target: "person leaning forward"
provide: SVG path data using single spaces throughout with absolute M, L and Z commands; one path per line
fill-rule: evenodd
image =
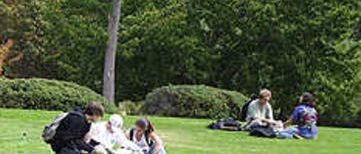
M 61 122 L 58 128 L 54 137 L 54 141 L 51 145 L 52 150 L 57 154 L 81 154 L 83 150 L 89 153 L 95 153 L 96 151 L 94 147 L 99 143 L 92 141 L 88 143 L 83 139 L 89 131 L 91 127 L 91 122 L 95 122 L 100 120 L 104 113 L 104 108 L 100 103 L 92 102 L 87 104 L 84 110 L 77 110 L 69 113 Z

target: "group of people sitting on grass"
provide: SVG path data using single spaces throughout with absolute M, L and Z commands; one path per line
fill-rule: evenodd
M 316 126 L 317 118 L 317 112 L 315 108 L 315 101 L 314 97 L 311 93 L 307 92 L 303 93 L 297 100 L 297 103 L 292 114 L 287 121 L 283 122 L 274 120 L 272 107 L 269 102 L 272 95 L 268 89 L 264 89 L 260 91 L 258 98 L 250 102 L 248 106 L 247 111 L 246 121 L 247 123 L 244 129 L 248 131 L 251 131 L 259 129 L 271 128 L 275 135 L 275 137 L 288 139 L 292 138 L 301 139 L 313 139 L 317 137 L 318 131 Z M 296 126 L 291 127 L 291 124 L 295 124 Z
M 155 132 L 155 130 L 151 122 L 145 118 L 138 119 L 133 127 L 125 133 L 122 128 L 124 123 L 122 117 L 116 114 L 111 115 L 108 121 L 102 122 L 98 122 L 104 114 L 103 106 L 100 103 L 92 102 L 86 105 L 85 110 L 78 110 L 71 112 L 65 113 L 59 116 L 48 126 L 44 130 L 42 135 L 45 141 L 50 144 L 53 151 L 57 154 L 166 154 L 161 140 Z
M 78 110 L 60 115 L 48 126 L 44 130 L 42 135 L 45 141 L 50 144 L 53 151 L 57 154 L 82 154 L 86 153 L 93 154 L 166 154 L 161 140 L 157 134 L 151 122 L 147 118 L 142 118 L 136 121 L 134 126 L 124 134 L 123 127 L 124 123 L 122 117 L 116 114 L 111 115 L 108 121 L 91 124 L 100 120 L 104 113 L 104 107 L 99 103 L 95 102 L 91 102 L 82 110 Z M 316 138 L 318 131 L 316 126 L 317 118 L 317 113 L 315 109 L 315 101 L 313 95 L 307 92 L 302 94 L 297 100 L 297 104 L 292 114 L 288 120 L 284 122 L 274 120 L 272 107 L 269 103 L 272 95 L 268 89 L 262 89 L 257 98 L 248 103 L 246 114 L 246 119 L 247 123 L 242 129 L 253 133 L 262 130 L 271 130 L 275 137 L 282 138 L 310 139 Z M 289 126 L 294 123 L 294 127 Z

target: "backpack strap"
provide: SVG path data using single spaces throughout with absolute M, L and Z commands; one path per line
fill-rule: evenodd
M 148 133 L 144 133 L 145 137 L 145 139 L 149 147 L 151 147 L 153 145 L 153 141 L 149 139 Z
M 130 137 L 130 141 L 133 141 L 134 132 L 134 128 L 131 128 L 130 132 L 130 136 L 128 137 Z

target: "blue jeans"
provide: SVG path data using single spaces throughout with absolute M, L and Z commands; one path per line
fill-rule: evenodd
M 296 128 L 289 128 L 284 130 L 280 132 L 279 131 L 278 138 L 281 138 L 292 139 L 294 134 L 298 134 L 299 132 L 300 131 Z
M 154 143 L 149 149 L 150 150 L 146 153 L 144 154 L 153 154 L 153 152 L 155 147 Z M 165 153 L 164 147 L 160 147 L 159 151 L 158 149 L 158 154 L 166 154 L 166 151 Z
M 303 134 L 299 129 L 300 128 L 294 127 L 293 128 L 289 128 L 284 130 L 280 132 L 279 131 L 278 138 L 282 138 L 291 139 L 293 138 L 295 134 L 297 134 L 305 138 L 310 139 L 314 137 L 315 135 L 310 132 L 309 133 L 305 133 L 303 130 Z

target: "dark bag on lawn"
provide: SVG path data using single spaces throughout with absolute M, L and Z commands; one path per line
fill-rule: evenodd
M 218 122 L 214 122 L 209 125 L 208 126 L 209 129 L 219 129 L 226 130 L 237 131 L 241 130 L 241 126 L 239 122 L 238 122 L 232 118 L 228 117 L 229 118 L 223 118 L 216 121 Z
M 261 137 L 274 138 L 276 137 L 276 133 L 272 127 L 268 126 L 258 126 L 254 128 L 250 131 L 250 135 L 252 136 Z

